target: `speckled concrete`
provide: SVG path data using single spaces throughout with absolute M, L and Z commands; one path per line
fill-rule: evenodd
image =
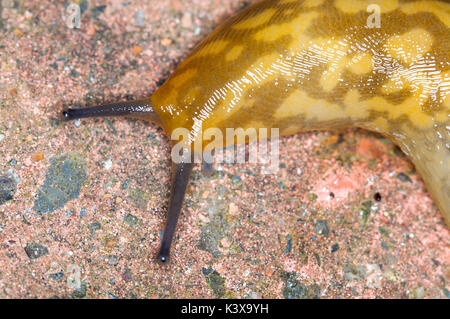
M 277 175 L 264 175 L 257 164 L 236 165 L 218 164 L 212 177 L 204 177 L 198 167 L 194 171 L 174 244 L 171 265 L 160 266 L 155 260 L 168 202 L 169 154 L 168 140 L 158 128 L 140 121 L 118 119 L 86 120 L 64 123 L 58 119 L 59 111 L 68 106 L 79 107 L 150 95 L 190 50 L 222 20 L 245 4 L 242 0 L 79 1 L 82 13 L 79 29 L 69 29 L 63 19 L 68 3 L 61 1 L 1 1 L 0 10 L 0 270 L 0 298 L 41 298 L 217 298 L 448 298 L 450 287 L 450 232 L 410 162 L 389 141 L 371 133 L 354 130 L 301 134 L 281 139 L 279 171 Z

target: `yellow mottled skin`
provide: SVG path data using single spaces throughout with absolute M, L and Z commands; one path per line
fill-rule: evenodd
M 225 128 L 279 128 L 281 135 L 293 134 L 300 131 L 329 129 L 345 127 L 359 127 L 378 132 L 390 138 L 411 158 L 446 220 L 450 225 L 450 96 L 450 5 L 447 1 L 381 0 L 266 0 L 255 3 L 227 21 L 206 38 L 177 69 L 169 80 L 157 90 L 150 99 L 168 135 L 175 129 L 181 127 L 189 130 L 190 144 L 201 137 L 201 132 L 214 127 L 225 133 Z M 368 26 L 368 19 L 373 12 L 366 9 L 375 3 L 380 9 L 380 28 Z

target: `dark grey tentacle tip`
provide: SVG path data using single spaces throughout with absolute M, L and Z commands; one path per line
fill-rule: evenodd
M 68 109 L 62 112 L 62 114 L 64 119 L 66 120 L 70 120 L 71 118 L 71 109 Z
M 157 260 L 157 262 L 161 264 L 161 265 L 164 264 L 168 264 L 169 260 L 169 255 L 165 254 L 158 253 Z

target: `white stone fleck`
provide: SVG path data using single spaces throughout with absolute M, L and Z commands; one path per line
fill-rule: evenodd
M 108 160 L 104 162 L 104 167 L 106 170 L 110 170 L 112 166 L 112 164 L 113 164 L 111 159 L 108 159 Z

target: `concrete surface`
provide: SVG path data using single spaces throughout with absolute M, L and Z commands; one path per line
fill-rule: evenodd
M 1 1 L 0 12 L 0 298 L 190 298 L 448 298 L 450 294 L 450 231 L 410 163 L 389 141 L 371 133 L 355 130 L 301 134 L 281 139 L 281 167 L 277 175 L 264 175 L 257 164 L 234 165 L 225 163 L 217 166 L 212 177 L 204 177 L 198 167 L 194 171 L 173 248 L 172 264 L 162 267 L 155 261 L 168 202 L 169 152 L 168 141 L 160 129 L 140 121 L 117 119 L 85 120 L 63 123 L 58 118 L 59 112 L 66 106 L 80 107 L 150 95 L 199 41 L 225 18 L 247 3 L 241 0 L 75 1 L 81 8 L 80 29 L 70 28 L 69 2 L 57 1 Z

